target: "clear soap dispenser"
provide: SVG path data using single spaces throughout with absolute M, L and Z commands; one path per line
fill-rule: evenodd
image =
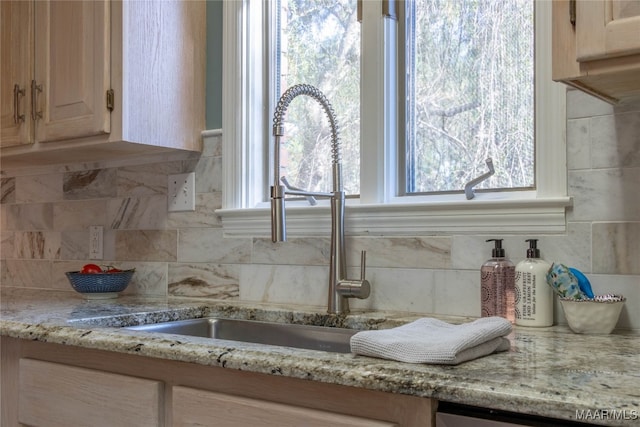
M 506 258 L 505 251 L 502 247 L 502 239 L 488 239 L 487 242 L 493 241 L 495 245 L 492 251 L 492 258 L 486 261 L 481 267 L 481 307 L 482 317 L 497 316 L 504 317 L 513 323 L 515 320 L 515 266 L 510 260 Z
M 517 264 L 515 281 L 516 291 L 516 315 L 515 322 L 517 325 L 537 327 L 553 326 L 553 289 L 547 284 L 546 277 L 551 265 L 540 257 L 540 251 L 537 247 L 537 239 L 528 239 L 529 246 L 526 259 Z

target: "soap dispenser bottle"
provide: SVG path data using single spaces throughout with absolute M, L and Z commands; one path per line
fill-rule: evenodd
M 523 260 L 516 265 L 516 274 L 515 278 L 516 294 L 516 300 L 515 321 L 516 325 L 539 327 L 553 326 L 553 289 L 547 283 L 546 277 L 551 265 L 540 257 L 540 251 L 537 247 L 537 239 L 528 239 L 529 247 L 527 251 L 526 259 Z
M 515 320 L 515 266 L 510 260 L 506 258 L 505 251 L 502 247 L 502 239 L 488 239 L 487 242 L 494 241 L 495 245 L 492 251 L 492 258 L 486 261 L 481 267 L 481 309 L 483 317 L 496 316 L 504 317 L 513 323 Z

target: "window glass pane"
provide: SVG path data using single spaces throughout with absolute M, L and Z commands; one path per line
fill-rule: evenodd
M 344 190 L 348 194 L 359 194 L 360 118 L 359 106 L 360 94 L 360 27 L 356 15 L 356 0 L 279 0 L 278 14 L 277 51 L 278 94 L 282 94 L 288 87 L 302 83 L 311 84 L 323 92 L 334 109 L 340 130 Z M 292 101 L 287 111 L 284 123 L 285 134 L 282 138 L 281 165 L 281 175 L 285 175 L 291 185 L 313 191 L 332 191 L 330 126 L 323 110 L 317 102 L 306 96 L 301 96 Z
M 534 187 L 534 43 L 533 0 L 415 0 L 407 2 L 407 65 L 406 70 L 407 100 L 406 193 L 461 191 L 465 183 L 487 171 L 485 159 L 492 157 L 496 175 L 477 188 L 507 189 Z

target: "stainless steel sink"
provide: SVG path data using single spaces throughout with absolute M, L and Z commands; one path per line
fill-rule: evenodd
M 329 352 L 350 353 L 350 338 L 358 331 L 346 329 L 327 327 L 230 319 L 210 318 L 193 319 L 135 326 L 123 328 L 130 330 L 175 334 L 255 343 L 325 351 Z

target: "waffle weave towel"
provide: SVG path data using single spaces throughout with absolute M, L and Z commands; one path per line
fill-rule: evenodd
M 507 351 L 510 347 L 510 341 L 504 337 L 512 331 L 511 323 L 506 319 L 499 317 L 484 317 L 469 323 L 457 325 L 451 324 L 432 318 L 423 318 L 402 326 L 387 330 L 369 331 L 359 332 L 352 336 L 350 343 L 352 353 L 404 362 L 413 363 L 447 364 L 454 365 L 499 351 Z

